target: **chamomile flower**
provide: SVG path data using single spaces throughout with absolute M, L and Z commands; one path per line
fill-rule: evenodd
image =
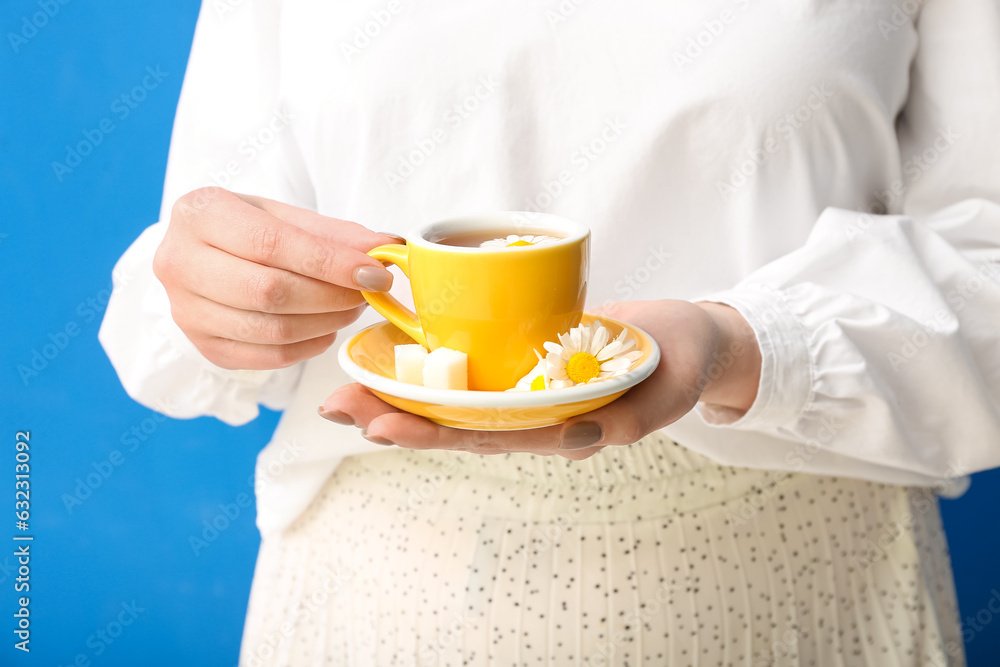
M 543 343 L 547 353 L 546 359 L 546 377 L 550 388 L 556 389 L 574 386 L 621 375 L 627 372 L 634 361 L 643 356 L 636 348 L 636 342 L 627 336 L 627 330 L 623 330 L 614 340 L 610 340 L 610 332 L 599 321 L 589 325 L 580 325 L 563 334 L 559 334 L 559 344 L 552 342 Z
M 491 239 L 480 244 L 480 248 L 500 248 L 530 246 L 558 240 L 556 237 L 541 235 L 521 235 L 511 234 L 503 238 Z
M 540 360 L 533 369 L 516 383 L 515 387 L 506 391 L 526 391 L 543 390 L 548 388 L 548 382 L 546 378 L 546 372 L 547 365 L 545 359 L 535 351 Z

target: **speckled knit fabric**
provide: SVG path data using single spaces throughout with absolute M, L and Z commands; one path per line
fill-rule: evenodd
M 345 459 L 306 512 L 280 538 L 263 542 L 253 585 L 240 666 L 585 666 L 736 665 L 895 666 L 964 664 L 955 593 L 936 500 L 930 491 L 837 478 L 721 467 L 657 434 L 629 447 L 609 448 L 583 462 L 522 454 L 482 456 L 458 452 L 388 450 Z

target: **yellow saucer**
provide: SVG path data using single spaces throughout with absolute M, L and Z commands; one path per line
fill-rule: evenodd
M 637 327 L 606 317 L 584 314 L 582 320 L 584 324 L 598 321 L 608 329 L 613 338 L 626 328 L 642 355 L 627 372 L 619 376 L 570 388 L 529 391 L 468 391 L 436 389 L 396 381 L 394 366 L 394 345 L 414 343 L 411 338 L 387 321 L 367 327 L 345 342 L 339 350 L 338 361 L 348 376 L 365 386 L 383 401 L 402 410 L 421 416 L 444 426 L 475 430 L 523 430 L 559 424 L 573 416 L 594 410 L 618 398 L 630 388 L 648 377 L 658 365 L 660 356 L 659 348 L 650 336 Z

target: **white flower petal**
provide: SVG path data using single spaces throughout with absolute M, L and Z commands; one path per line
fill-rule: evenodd
M 610 336 L 609 332 L 605 327 L 598 325 L 590 344 L 588 352 L 596 357 L 604 348 L 607 344 Z
M 556 343 L 546 341 L 543 345 L 544 349 L 550 353 L 561 355 L 564 348 L 560 345 Z
M 624 357 L 618 357 L 601 363 L 600 368 L 601 372 L 609 371 L 628 370 L 632 362 L 628 359 Z
M 635 361 L 641 357 L 642 353 L 635 349 L 637 343 L 628 336 L 628 329 L 623 330 L 612 341 L 610 332 L 599 320 L 589 324 L 582 324 L 558 335 L 560 343 L 546 342 L 542 345 L 547 353 L 545 357 L 545 375 L 549 388 L 563 388 L 580 384 L 587 384 L 627 373 Z M 583 383 L 575 383 L 566 373 L 567 364 L 574 355 L 581 352 L 593 354 L 599 362 L 599 373 Z
M 616 340 L 607 345 L 595 355 L 598 361 L 602 362 L 612 358 L 620 351 L 620 345 Z
M 567 380 L 568 378 L 563 364 L 547 364 L 546 376 L 551 380 Z
M 520 391 L 530 391 L 533 381 L 539 376 L 545 375 L 548 366 L 544 360 L 539 360 L 539 362 L 523 377 L 517 382 L 514 388 L 506 391 L 511 391 L 515 390 Z
M 642 352 L 638 351 L 634 351 L 626 354 L 624 358 L 628 359 L 630 363 L 634 362 L 642 357 Z
M 591 352 L 591 348 L 595 346 L 596 341 L 600 338 L 603 328 L 600 324 L 595 322 L 594 324 L 588 327 L 589 331 L 588 346 L 585 351 L 589 353 Z
M 570 332 L 558 334 L 558 338 L 564 352 L 572 347 L 572 340 Z
M 629 351 L 635 347 L 635 343 L 631 338 L 626 338 L 628 330 L 624 331 L 603 349 L 597 356 L 600 362 Z

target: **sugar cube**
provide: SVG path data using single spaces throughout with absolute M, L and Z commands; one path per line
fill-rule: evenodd
M 424 362 L 428 355 L 428 351 L 421 345 L 417 344 L 394 345 L 395 374 L 398 381 L 419 385 L 423 385 Z
M 467 370 L 468 362 L 466 353 L 442 347 L 431 352 L 426 358 L 423 369 L 423 385 L 431 388 L 468 390 Z

